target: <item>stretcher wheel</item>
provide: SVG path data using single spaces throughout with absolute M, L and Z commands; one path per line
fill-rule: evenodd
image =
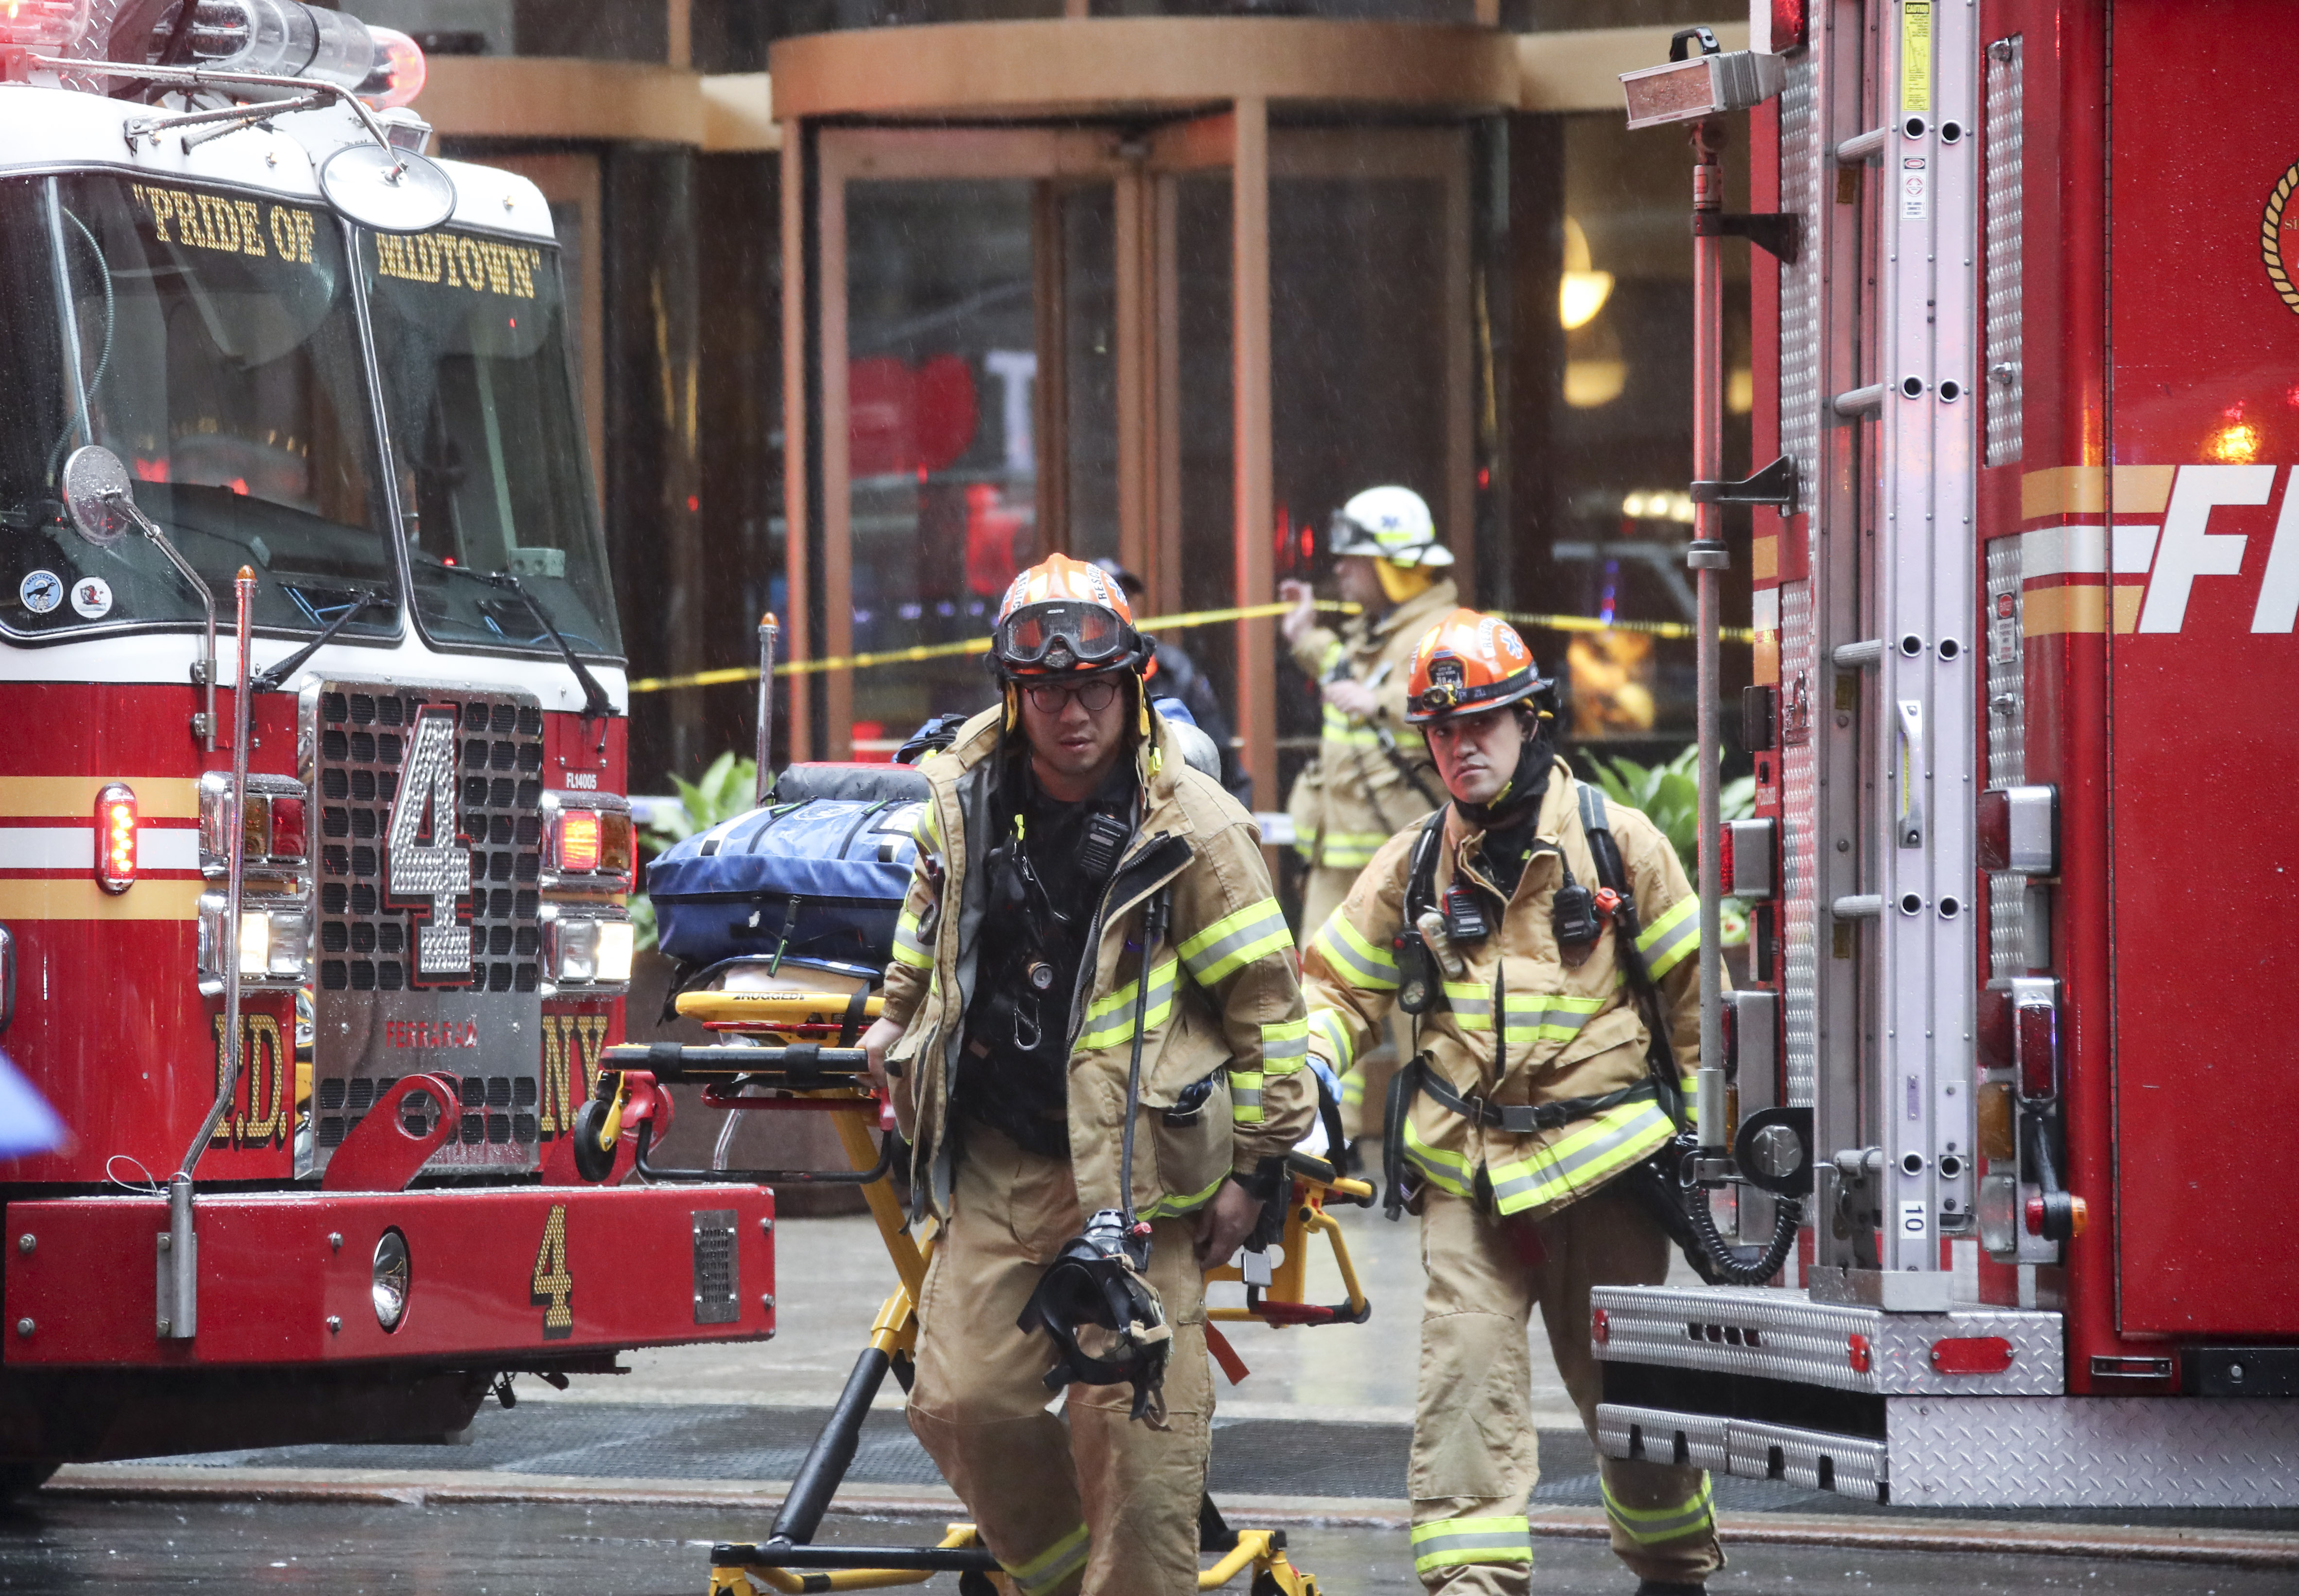
M 600 1133 L 611 1105 L 594 1097 L 585 1101 L 574 1114 L 570 1132 L 573 1138 L 572 1157 L 577 1174 L 586 1181 L 595 1183 L 604 1181 L 612 1171 L 617 1148 L 599 1146 Z

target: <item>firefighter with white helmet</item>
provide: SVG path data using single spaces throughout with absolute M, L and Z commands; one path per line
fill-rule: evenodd
M 1304 963 L 1313 1057 L 1339 1071 L 1374 1041 L 1393 1008 L 1411 1035 L 1389 1103 L 1391 1217 L 1407 1199 L 1419 1215 L 1427 1277 L 1410 1489 L 1415 1570 L 1430 1592 L 1517 1596 L 1531 1585 L 1526 1501 L 1539 1473 L 1529 1403 L 1528 1316 L 1539 1306 L 1563 1380 L 1592 1435 L 1601 1385 L 1590 1349 L 1590 1286 L 1660 1283 L 1667 1274 L 1668 1235 L 1637 1188 L 1648 1158 L 1671 1140 L 1698 1059 L 1697 902 L 1672 845 L 1644 815 L 1579 782 L 1554 750 L 1554 695 L 1517 633 L 1498 619 L 1458 608 L 1418 638 L 1409 667 L 1410 719 L 1423 729 L 1451 798 L 1445 808 L 1386 842 L 1308 947 Z M 1613 1548 L 1654 1596 L 1696 1592 L 1722 1562 L 1704 1470 L 1601 1459 Z
M 1297 666 L 1320 684 L 1324 719 L 1317 758 L 1298 777 L 1289 802 L 1298 851 L 1307 867 L 1300 928 L 1305 941 L 1340 904 L 1362 870 L 1388 839 L 1445 799 L 1420 737 L 1406 716 L 1406 675 L 1414 644 L 1427 626 L 1459 604 L 1449 551 L 1439 540 L 1430 510 L 1419 493 L 1386 484 L 1361 491 L 1333 516 L 1329 531 L 1340 595 L 1361 608 L 1337 629 L 1316 625 L 1312 589 L 1298 581 L 1281 583 L 1280 595 L 1295 605 L 1280 624 Z M 1391 1054 L 1385 1049 L 1342 1082 L 1342 1125 L 1350 1138 L 1377 1129 Z
M 1213 779 L 1183 765 L 1143 689 L 1150 651 L 1115 579 L 1094 566 L 1057 554 L 1017 577 L 1000 607 L 990 658 L 1003 697 L 920 765 L 932 790 L 878 1021 L 863 1041 L 912 1148 L 913 1208 L 942 1222 L 922 1297 L 910 1422 L 1022 1596 L 1197 1590 L 1199 1514 L 1209 1446 L 1212 1388 L 1204 1335 L 1203 1271 L 1232 1254 L 1282 1180 L 1284 1156 L 1316 1113 L 1293 948 L 1249 817 Z M 1067 1423 L 1046 1409 L 1067 1385 Z

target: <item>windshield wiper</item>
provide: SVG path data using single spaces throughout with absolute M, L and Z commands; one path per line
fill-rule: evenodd
M 539 600 L 521 584 L 518 577 L 508 571 L 498 571 L 481 579 L 519 598 L 550 636 L 585 691 L 585 701 L 580 715 L 586 721 L 611 717 L 612 701 L 600 682 L 584 665 Z M 446 566 L 450 569 L 463 569 L 458 566 Z
M 390 602 L 386 594 L 370 590 L 358 590 L 353 593 L 353 601 L 307 645 L 251 680 L 249 685 L 252 691 L 276 690 L 321 648 L 335 638 L 347 624 L 368 608 Z

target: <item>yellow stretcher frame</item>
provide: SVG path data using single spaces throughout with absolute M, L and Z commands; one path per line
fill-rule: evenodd
M 1338 1222 L 1323 1211 L 1332 1195 L 1369 1205 L 1376 1195 L 1370 1183 L 1339 1175 L 1319 1161 L 1296 1158 L 1279 1242 L 1283 1254 L 1257 1298 L 1249 1287 L 1248 1307 L 1208 1309 L 1208 1323 L 1254 1321 L 1285 1329 L 1311 1323 L 1361 1321 L 1369 1306 Z M 901 1283 L 883 1302 L 867 1344 L 890 1360 L 911 1356 L 918 1332 L 916 1309 L 937 1236 L 931 1218 L 915 1236 L 886 1177 L 859 1187 Z M 687 993 L 677 999 L 678 1013 L 719 1030 L 785 1045 L 809 1030 L 850 1023 L 850 994 L 809 992 Z M 713 1562 L 709 1596 L 751 1596 L 873 1590 L 919 1584 L 934 1576 L 934 1570 L 884 1568 L 793 1569 L 741 1561 Z M 1239 1529 L 1234 1544 L 1199 1575 L 1200 1591 L 1218 1590 L 1250 1567 L 1256 1596 L 1321 1596 L 1315 1576 L 1289 1560 L 1281 1532 Z M 881 1153 L 871 1138 L 880 1119 L 880 1099 L 864 1088 L 839 1087 L 782 1094 L 842 1105 L 826 1110 L 854 1171 L 877 1168 Z M 1321 1310 L 1305 1301 L 1308 1256 L 1312 1237 L 1323 1237 L 1332 1248 L 1349 1297 L 1346 1303 Z M 950 1524 L 936 1550 L 967 1549 L 980 1544 L 973 1524 Z M 1216 1355 L 1234 1383 L 1244 1371 L 1215 1332 Z M 1207 1274 L 1208 1282 L 1246 1278 L 1238 1266 L 1225 1263 Z M 1000 1596 L 1016 1596 L 1010 1579 L 1000 1570 L 985 1573 Z M 725 1048 L 729 1076 L 742 1071 L 743 1048 Z M 861 1017 L 876 1019 L 882 1001 L 873 994 Z

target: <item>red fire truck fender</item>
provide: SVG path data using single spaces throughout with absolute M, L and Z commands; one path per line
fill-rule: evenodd
M 199 1334 L 188 1342 L 157 1336 L 156 1256 L 170 1220 L 164 1197 L 98 1196 L 9 1203 L 5 1207 L 5 1360 L 9 1367 L 296 1365 L 360 1360 L 445 1360 L 475 1368 L 499 1355 L 521 1360 L 701 1340 L 760 1340 L 774 1334 L 772 1191 L 754 1185 L 636 1187 L 532 1187 L 372 1193 L 260 1193 L 200 1196 L 195 1211 Z M 376 1271 L 394 1268 L 403 1245 L 407 1267 L 404 1313 L 387 1329 L 378 1314 Z

